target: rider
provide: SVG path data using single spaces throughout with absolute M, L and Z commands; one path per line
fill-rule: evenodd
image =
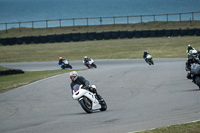
M 194 50 L 190 53 L 188 53 L 188 58 L 186 64 L 186 70 L 189 71 L 191 70 L 191 64 L 194 63 L 200 63 L 199 59 L 197 57 L 197 52 L 198 51 Z
M 86 56 L 84 56 L 84 63 L 87 64 L 91 59 Z
M 66 59 L 64 59 L 61 57 L 59 57 L 59 58 L 58 64 L 61 65 L 62 65 L 62 62 Z
M 187 49 L 187 53 L 191 52 L 190 51 L 190 50 L 194 50 L 194 48 L 189 44 Z
M 83 88 L 90 91 L 90 92 L 95 93 L 96 93 L 96 95 L 98 99 L 100 102 L 103 101 L 103 98 L 98 94 L 96 89 L 91 87 L 90 88 L 90 84 L 88 80 L 87 80 L 82 76 L 78 76 L 78 73 L 75 71 L 73 71 L 69 73 L 70 78 L 72 81 L 70 85 L 71 87 L 72 93 L 73 95 L 73 89 L 74 85 L 78 84 L 79 85 L 83 85 L 83 87 L 81 88 Z
M 143 58 L 144 58 L 147 63 L 147 58 L 146 58 L 149 53 L 145 50 L 144 51 Z

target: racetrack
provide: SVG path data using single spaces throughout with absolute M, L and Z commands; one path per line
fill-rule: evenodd
M 200 119 L 200 91 L 196 85 L 186 78 L 185 65 L 186 59 L 154 59 L 155 66 L 150 66 L 140 59 L 131 60 L 131 59 L 123 60 L 97 60 L 96 63 L 98 68 L 85 71 L 81 71 L 78 73 L 89 80 L 91 84 L 95 84 L 99 93 L 101 94 L 106 101 L 108 106 L 108 110 L 104 112 L 98 112 L 90 114 L 85 113 L 77 101 L 72 100 L 70 86 L 69 88 L 70 81 L 68 73 L 56 76 L 35 82 L 0 94 L 0 133 L 25 133 L 29 132 L 40 133 L 114 133 L 125 133 L 175 124 L 188 122 Z M 81 61 L 73 61 L 71 63 L 74 69 L 85 69 Z M 47 69 L 58 69 L 58 65 L 51 68 L 51 65 L 46 65 Z M 33 64 L 31 70 L 36 70 Z M 25 68 L 28 70 L 31 68 Z

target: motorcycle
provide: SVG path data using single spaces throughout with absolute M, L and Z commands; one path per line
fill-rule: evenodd
M 90 60 L 86 62 L 83 60 L 83 64 L 89 68 L 89 69 L 93 67 L 96 68 L 97 68 L 96 64 L 95 64 L 93 59 L 90 59 Z
M 68 68 L 72 69 L 72 66 L 69 64 L 68 59 L 67 61 L 66 59 L 62 61 L 61 69 L 62 68 L 63 69 Z
M 78 100 L 78 101 L 85 112 L 90 113 L 94 112 L 95 110 L 106 111 L 107 109 L 107 105 L 105 101 L 106 100 L 104 100 L 100 102 L 98 100 L 97 96 L 93 93 L 87 90 L 82 88 L 83 86 L 84 85 L 80 85 L 76 84 L 73 88 L 73 93 L 72 97 L 74 100 Z M 89 86 L 95 88 L 97 87 L 94 85 Z
M 200 65 L 199 64 L 195 64 L 195 63 L 191 65 L 191 69 L 190 74 L 191 72 L 191 77 L 193 80 L 193 81 L 199 88 L 200 90 Z
M 154 65 L 153 58 L 152 60 L 152 55 L 150 54 L 148 54 L 145 60 L 149 65 Z

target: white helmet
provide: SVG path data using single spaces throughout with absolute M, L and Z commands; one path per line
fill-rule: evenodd
M 194 48 L 194 50 L 192 50 L 192 54 L 195 56 L 197 56 L 197 52 Z
M 84 58 L 89 58 L 86 56 L 84 56 Z
M 78 73 L 75 71 L 73 71 L 69 73 L 70 78 L 73 82 L 74 81 L 78 78 Z

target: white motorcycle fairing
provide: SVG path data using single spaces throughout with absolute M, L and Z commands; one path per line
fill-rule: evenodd
M 81 84 L 78 91 L 77 89 L 77 91 L 73 93 L 73 96 L 72 96 L 74 100 L 79 100 L 79 101 L 83 99 L 83 97 L 87 97 L 90 101 L 91 99 L 92 105 L 92 110 L 96 110 L 101 109 L 101 105 L 100 105 L 98 100 L 96 99 L 94 94 L 91 92 L 87 90 L 81 88 L 82 86 Z

